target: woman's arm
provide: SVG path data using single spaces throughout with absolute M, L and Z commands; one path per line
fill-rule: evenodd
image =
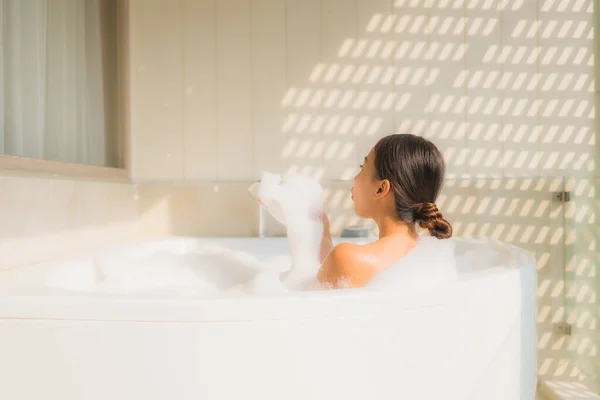
M 330 231 L 330 224 L 327 214 L 323 212 L 318 215 L 323 223 L 323 234 L 321 239 L 319 256 L 321 264 L 317 277 L 318 281 L 334 288 L 351 287 L 355 287 L 363 285 L 371 276 L 371 269 L 367 260 L 371 258 L 364 247 L 346 242 L 341 243 L 334 247 Z
M 330 225 L 329 220 L 327 214 L 324 212 L 319 215 L 320 220 L 323 222 L 323 232 L 320 245 L 319 260 L 322 265 L 327 256 L 333 249 L 333 244 L 331 235 L 330 230 Z
M 359 287 L 365 284 L 372 276 L 374 271 L 369 262 L 370 257 L 368 252 L 363 246 L 346 242 L 343 242 L 334 247 L 325 259 L 317 275 L 318 281 L 334 288 L 340 288 Z
M 348 262 L 348 252 L 346 248 L 346 243 L 341 243 L 341 244 L 332 249 L 326 256 L 317 275 L 317 279 L 320 283 L 325 284 L 332 288 L 337 288 L 348 285 L 345 268 Z

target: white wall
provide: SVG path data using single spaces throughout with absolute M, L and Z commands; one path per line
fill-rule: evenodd
M 445 150 L 450 176 L 468 174 L 487 176 L 593 174 L 595 157 L 593 35 L 592 0 L 396 0 L 180 0 L 167 3 L 161 0 L 132 0 L 133 172 L 137 180 L 240 180 L 257 178 L 262 170 L 302 169 L 328 179 L 351 179 L 359 162 L 378 137 L 393 132 L 412 132 L 430 137 Z
M 324 180 L 336 231 L 355 221 L 348 196 L 349 182 L 329 182 L 352 179 L 363 156 L 380 136 L 395 132 L 411 132 L 429 137 L 444 150 L 448 166 L 448 180 L 439 204 L 459 235 L 487 235 L 536 251 L 539 272 L 540 375 L 559 379 L 579 373 L 567 360 L 593 374 L 598 342 L 597 263 L 595 216 L 598 209 L 597 196 L 596 95 L 594 91 L 594 0 L 131 0 L 132 170 L 135 181 L 152 181 L 141 186 L 149 216 L 166 215 L 159 225 L 157 217 L 147 218 L 147 226 L 167 226 L 168 233 L 216 232 L 227 235 L 253 228 L 234 223 L 245 218 L 252 225 L 257 213 L 243 201 L 245 181 L 257 179 L 262 171 L 306 171 Z M 237 193 L 234 207 L 208 219 L 198 217 L 196 204 L 223 204 L 224 193 L 215 191 L 205 181 L 231 181 L 226 192 Z M 575 324 L 572 338 L 552 334 L 552 322 L 567 320 Z M 575 201 L 565 204 L 552 202 L 552 191 L 572 189 Z M 165 182 L 182 182 L 178 187 Z

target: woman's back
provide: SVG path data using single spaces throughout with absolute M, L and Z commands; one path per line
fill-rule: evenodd
M 345 242 L 336 246 L 326 259 L 319 273 L 320 282 L 326 282 L 335 287 L 359 287 L 365 284 L 381 271 L 386 269 L 394 264 L 411 252 L 415 244 L 415 240 L 408 240 L 402 235 L 387 236 L 369 244 L 360 245 Z
M 413 249 L 388 267 L 381 270 L 368 281 L 365 286 L 372 287 L 394 287 L 413 290 L 426 290 L 457 280 L 457 273 L 455 255 L 455 244 L 453 240 L 440 240 L 434 237 L 420 236 Z

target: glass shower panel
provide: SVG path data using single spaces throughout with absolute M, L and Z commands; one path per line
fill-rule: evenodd
M 569 200 L 565 205 L 565 276 L 566 290 L 565 294 L 566 314 L 565 320 L 571 325 L 571 334 L 565 337 L 565 349 L 568 360 L 577 370 L 573 372 L 584 378 L 587 385 L 593 390 L 598 391 L 600 387 L 600 360 L 598 356 L 598 348 L 600 340 L 600 332 L 598 328 L 600 317 L 600 308 L 597 297 L 600 284 L 597 270 L 600 263 L 600 255 L 598 248 L 600 233 L 600 226 L 598 222 L 600 201 L 597 196 L 600 183 L 600 179 L 594 178 L 577 178 L 571 177 L 566 180 L 566 189 L 570 196 Z

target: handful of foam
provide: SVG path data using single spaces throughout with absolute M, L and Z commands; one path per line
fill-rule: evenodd
M 292 263 L 290 270 L 283 277 L 284 283 L 288 286 L 295 288 L 304 288 L 314 282 L 317 273 L 320 266 L 319 251 L 323 228 L 322 222 L 317 216 L 323 209 L 323 190 L 318 181 L 303 175 L 291 175 L 283 179 L 280 175 L 264 172 L 257 193 L 257 198 L 271 215 L 285 226 L 288 239 L 291 245 Z

